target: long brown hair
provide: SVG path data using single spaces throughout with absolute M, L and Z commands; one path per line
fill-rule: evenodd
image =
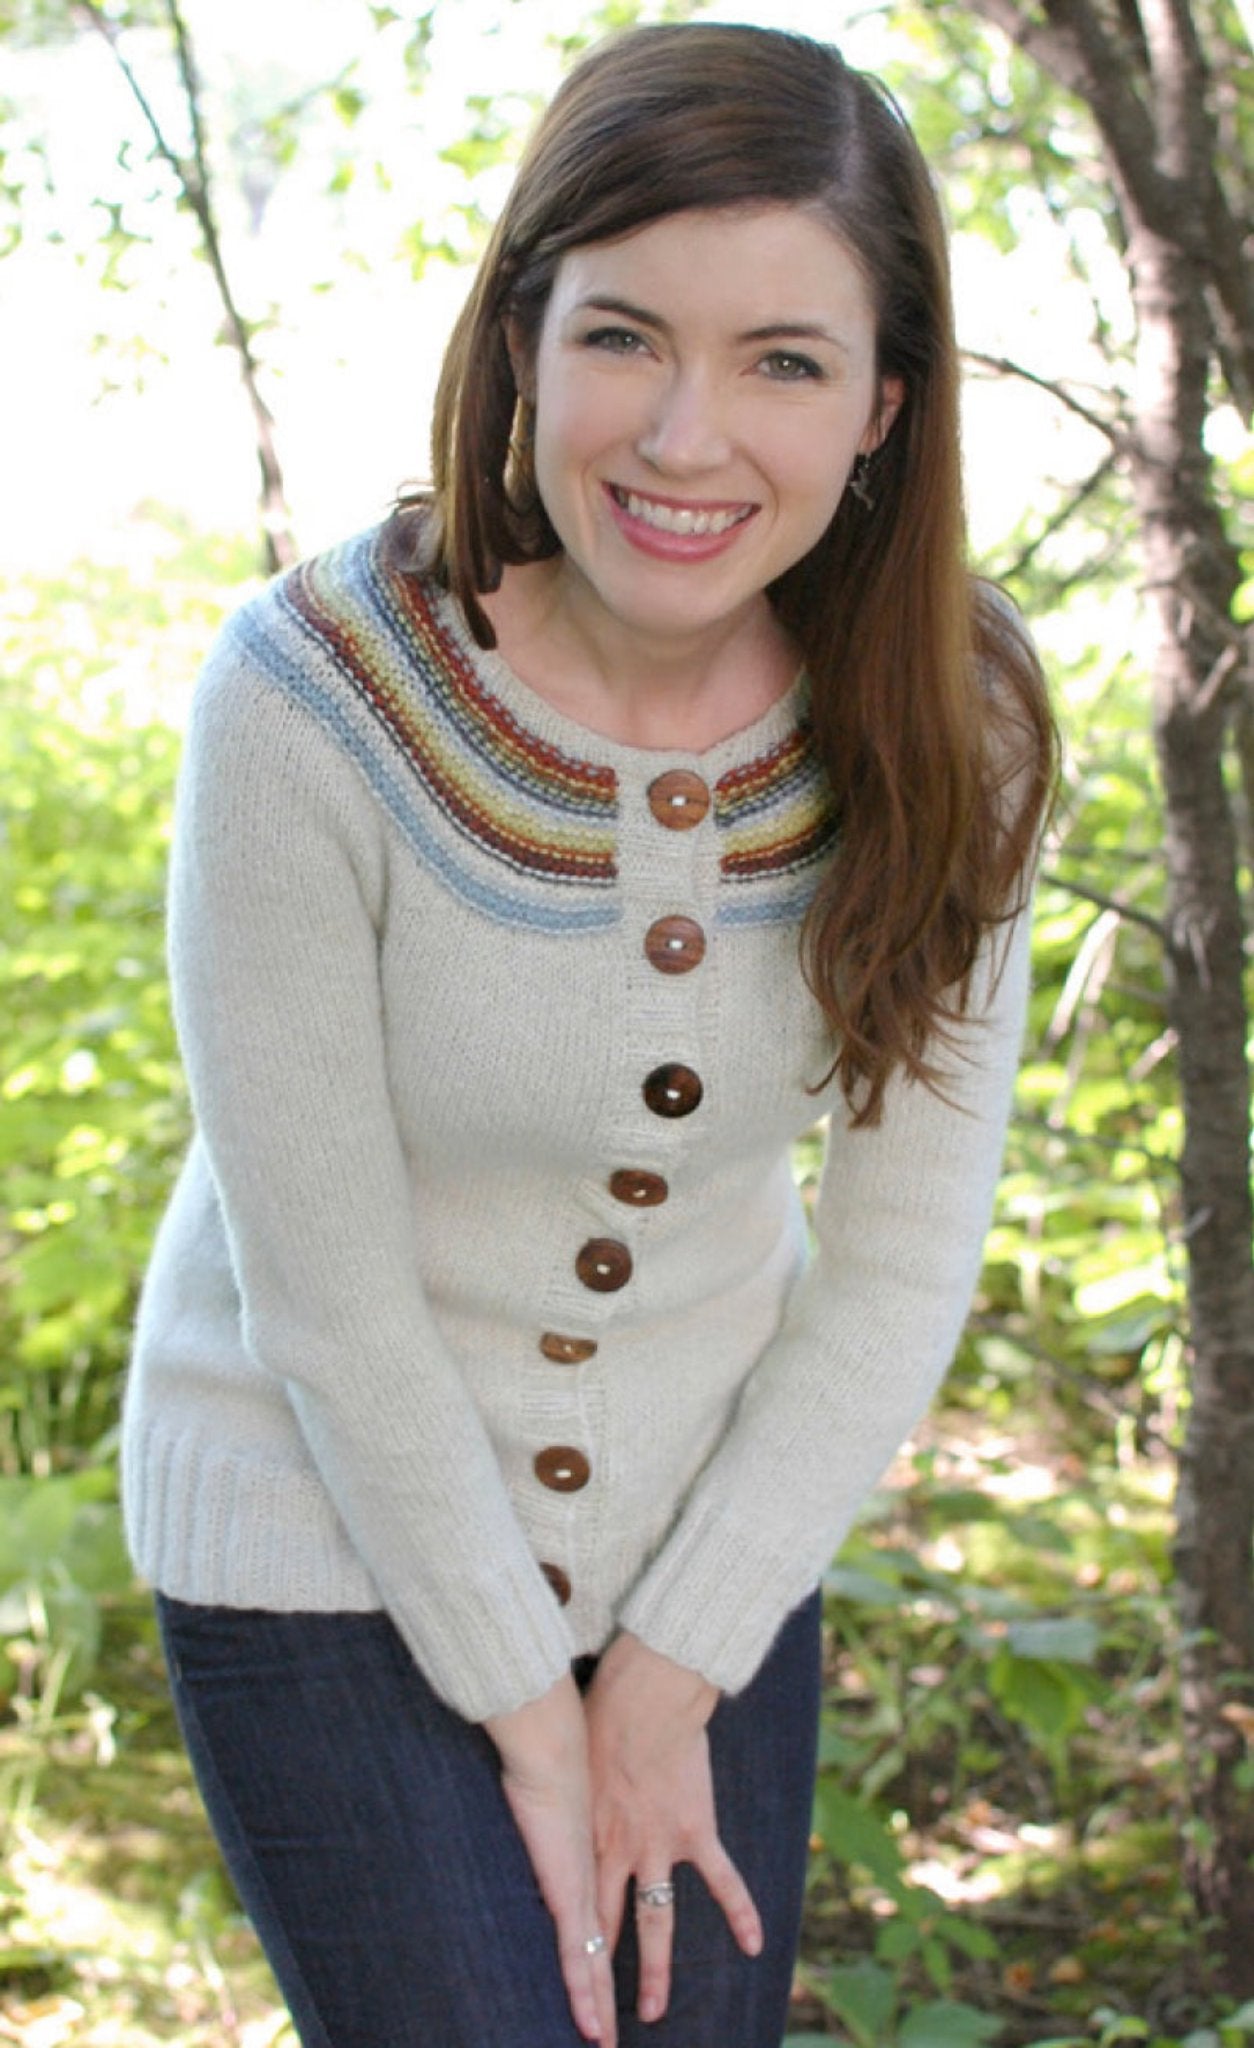
M 865 269 L 877 313 L 878 375 L 902 380 L 905 402 L 854 492 L 847 490 L 822 541 L 771 588 L 773 604 L 802 649 L 810 682 L 815 743 L 830 782 L 840 832 L 802 929 L 802 965 L 834 1032 L 833 1070 L 858 1123 L 875 1123 L 893 1070 L 938 1086 L 937 1048 L 965 1009 L 981 938 L 1017 908 L 1053 775 L 1053 730 L 1038 664 L 1006 604 L 967 574 L 959 448 L 958 375 L 944 226 L 928 170 L 898 107 L 878 81 L 850 69 L 835 49 L 792 33 L 741 26 L 689 24 L 637 28 L 592 49 L 562 83 L 527 151 L 446 354 L 433 425 L 434 514 L 420 543 L 422 561 L 455 593 L 481 646 L 495 642 L 479 596 L 498 587 L 503 565 L 538 560 L 560 548 L 534 486 L 505 326 L 534 348 L 558 266 L 568 249 L 618 237 L 677 211 L 787 203 L 802 206 L 829 225 Z M 393 544 L 404 563 L 407 525 L 402 508 Z

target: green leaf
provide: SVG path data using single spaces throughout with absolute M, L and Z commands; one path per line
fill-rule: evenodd
M 1080 1721 L 1088 1696 L 1068 1665 L 1015 1656 L 1003 1646 L 990 1666 L 989 1680 L 992 1693 L 1008 1716 L 1028 1729 L 1047 1749 L 1054 1749 L 1071 1734 Z
M 855 1568 L 837 1565 L 830 1568 L 824 1576 L 824 1588 L 828 1592 L 861 1605 L 880 1608 L 899 1606 L 905 1596 L 903 1588 L 888 1577 Z
M 854 1964 L 837 1966 L 828 1971 L 822 1981 L 824 1999 L 854 2035 L 860 2048 L 879 2048 L 890 2027 L 897 2002 L 895 1981 L 892 1973 L 869 1960 L 864 1959 Z
M 875 1945 L 876 1956 L 886 1962 L 901 1962 L 914 1955 L 918 1950 L 921 1938 L 918 1927 L 907 1918 L 899 1917 L 883 1924 L 877 1935 Z
M 1019 1620 L 1009 1625 L 1006 1641 L 1015 1655 L 1023 1658 L 1086 1665 L 1094 1663 L 1100 1644 L 1100 1635 L 1094 1623 L 1085 1616 Z
M 332 103 L 339 118 L 347 126 L 351 126 L 358 120 L 366 105 L 365 97 L 359 89 L 346 85 L 339 85 L 332 94 Z
M 952 1989 L 953 1969 L 945 1943 L 937 1934 L 931 1934 L 923 1941 L 921 1949 L 921 1960 L 934 1986 L 943 1993 Z
M 814 1827 L 830 1851 L 840 1862 L 863 1865 L 880 1884 L 890 1886 L 901 1883 L 903 1864 L 900 1848 L 873 1810 L 825 1777 L 820 1777 L 815 1792 Z
M 97 1598 L 123 1594 L 133 1586 L 134 1576 L 124 1535 L 120 1508 L 114 1501 L 83 1505 L 74 1521 L 58 1561 L 67 1578 L 79 1588 Z
M 999 1943 L 987 1928 L 953 1914 L 946 1914 L 944 1929 L 945 1940 L 973 1960 L 992 1960 L 1000 1954 Z
M 960 2002 L 940 2001 L 912 2008 L 901 2025 L 897 2039 L 900 2048 L 980 2048 L 980 2044 L 993 2041 L 1002 2031 L 1002 2023 L 995 2017 Z
M 101 1495 L 113 1492 L 113 1476 L 106 1471 L 85 1472 L 42 1479 L 0 1478 L 0 1585 L 44 1578 L 64 1555 L 75 1523 L 83 1507 Z

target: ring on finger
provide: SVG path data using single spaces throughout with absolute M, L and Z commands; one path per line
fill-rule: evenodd
M 584 1943 L 584 1952 L 590 1956 L 598 1956 L 604 1954 L 607 1949 L 607 1942 L 605 1934 L 598 1930 L 591 1935 Z
M 667 1909 L 673 1906 L 675 1893 L 673 1881 L 665 1880 L 637 1886 L 637 1900 L 641 1905 L 651 1909 Z

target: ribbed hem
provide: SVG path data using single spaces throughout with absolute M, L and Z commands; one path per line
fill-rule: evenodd
M 129 1435 L 123 1448 L 123 1497 L 128 1540 L 137 1571 L 154 1587 L 183 1602 L 284 1612 L 388 1611 L 428 1682 L 454 1710 L 472 1722 L 507 1712 L 542 1694 L 568 1671 L 577 1648 L 549 1584 L 528 1556 L 515 1565 L 489 1555 L 467 1556 L 458 1575 L 425 1582 L 420 1571 L 402 1588 L 381 1587 L 364 1567 L 316 1474 L 258 1459 L 234 1446 L 212 1446 L 155 1425 Z

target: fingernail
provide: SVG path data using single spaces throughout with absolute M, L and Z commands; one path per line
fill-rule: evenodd
M 661 2000 L 655 1995 L 648 1995 L 641 2000 L 639 2008 L 639 2018 L 646 2023 L 654 2022 L 661 2016 L 662 2008 Z
M 754 1957 L 762 1953 L 763 1943 L 761 1933 L 755 1932 L 748 1936 L 745 1945 L 746 1952 Z

